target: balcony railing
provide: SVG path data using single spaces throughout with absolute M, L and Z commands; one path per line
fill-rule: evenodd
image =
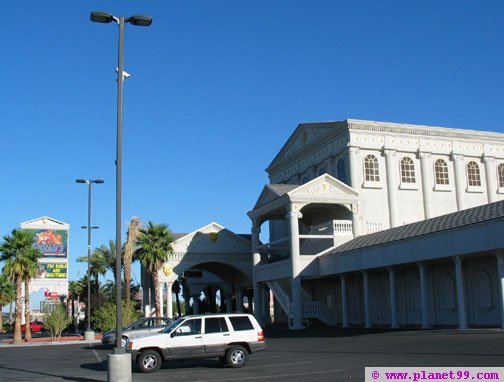
M 307 234 L 299 234 L 300 246 L 300 251 L 301 255 L 316 255 L 330 248 L 336 247 L 353 238 L 353 226 L 351 220 L 333 220 L 321 224 L 310 226 Z M 262 245 L 258 249 L 261 254 L 261 263 L 270 263 L 284 260 L 290 258 L 290 237 L 284 237 Z

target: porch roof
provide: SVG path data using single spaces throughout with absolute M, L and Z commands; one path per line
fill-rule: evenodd
M 417 222 L 371 234 L 360 236 L 339 246 L 329 253 L 320 257 L 327 257 L 347 252 L 354 251 L 371 247 L 401 241 L 448 230 L 504 218 L 504 200 L 492 203 L 433 218 Z

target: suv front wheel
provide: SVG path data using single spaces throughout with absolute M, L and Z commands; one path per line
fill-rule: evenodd
M 145 350 L 140 353 L 137 359 L 137 364 L 141 372 L 146 373 L 151 373 L 156 372 L 160 368 L 162 364 L 162 360 L 161 356 L 157 351 L 153 350 Z
M 245 366 L 248 360 L 249 355 L 247 350 L 243 346 L 239 345 L 236 345 L 229 348 L 226 353 L 225 360 L 228 365 L 234 368 L 239 368 Z

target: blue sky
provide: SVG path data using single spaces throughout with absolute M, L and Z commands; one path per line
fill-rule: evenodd
M 93 186 L 93 224 L 101 227 L 92 233 L 95 247 L 115 237 L 115 174 L 117 26 L 89 22 L 89 11 L 101 10 L 120 15 L 146 14 L 155 17 L 149 28 L 125 26 L 125 70 L 131 74 L 124 87 L 123 196 L 123 227 L 132 216 L 169 225 L 174 232 L 190 232 L 215 220 L 236 233 L 250 233 L 250 221 L 245 213 L 251 209 L 268 177 L 264 170 L 300 122 L 339 120 L 350 118 L 496 131 L 503 131 L 504 5 L 503 1 L 341 1 L 331 0 L 221 1 L 59 1 L 19 1 L 6 4 L 0 30 L 2 37 L 2 63 L 0 73 L 0 103 L 2 107 L 2 197 L 0 201 L 0 236 L 4 236 L 25 221 L 46 215 L 70 224 L 70 280 L 85 272 L 86 264 L 75 264 L 76 257 L 86 255 L 87 235 L 79 226 L 87 224 L 87 186 L 75 183 L 76 178 L 102 178 L 106 184 Z

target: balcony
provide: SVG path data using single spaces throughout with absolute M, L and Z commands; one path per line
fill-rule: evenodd
M 332 220 L 321 224 L 305 227 L 304 231 L 308 233 L 301 233 L 299 236 L 300 254 L 303 256 L 315 256 L 324 252 L 329 249 L 334 248 L 352 239 L 353 239 L 353 228 L 351 220 Z M 265 264 L 285 260 L 290 257 L 290 237 L 287 236 L 262 245 L 258 248 L 261 255 L 261 263 Z

